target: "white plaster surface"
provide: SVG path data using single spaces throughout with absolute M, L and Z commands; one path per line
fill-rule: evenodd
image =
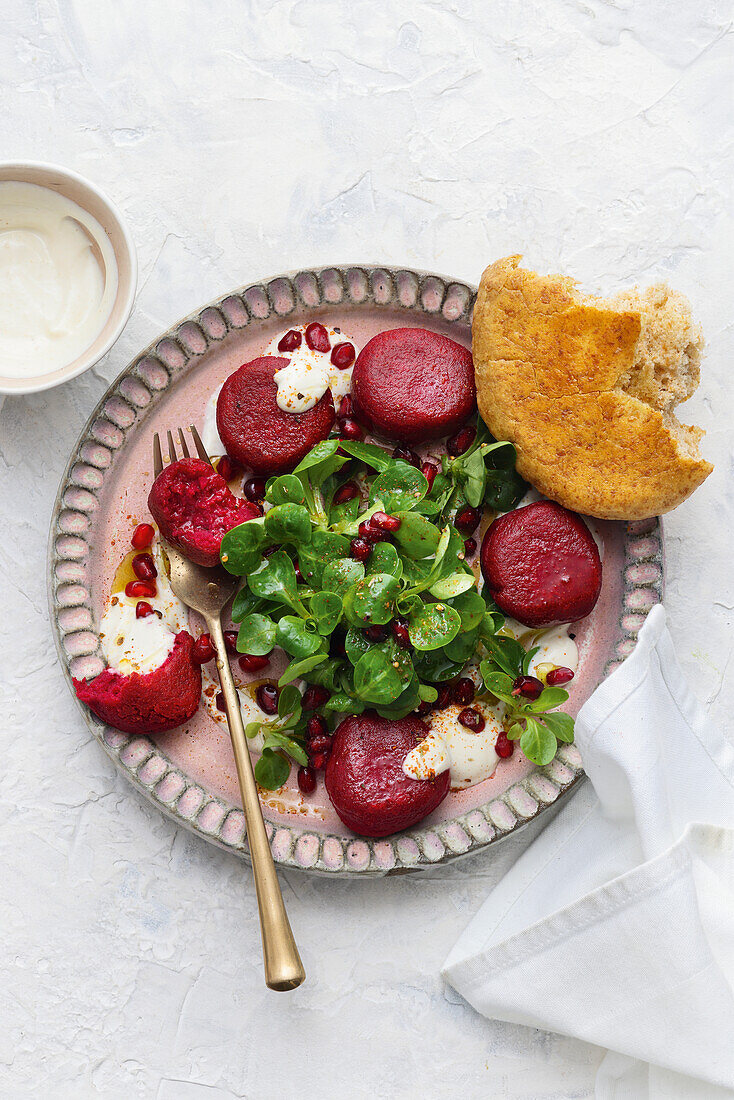
M 577 1041 L 482 1020 L 441 984 L 439 963 L 524 839 L 423 877 L 336 883 L 288 873 L 283 888 L 310 978 L 295 995 L 272 994 L 263 987 L 253 891 L 246 866 L 174 827 L 133 792 L 86 730 L 59 672 L 46 607 L 45 546 L 52 501 L 70 447 L 105 386 L 151 337 L 200 303 L 246 281 L 302 265 L 361 260 L 413 264 L 475 281 L 490 259 L 521 250 L 531 265 L 576 274 L 588 289 L 613 290 L 631 281 L 665 278 L 691 296 L 710 343 L 701 388 L 684 413 L 707 429 L 706 452 L 718 465 L 702 489 L 667 520 L 668 610 L 684 667 L 715 720 L 733 735 L 732 380 L 733 138 L 731 3 L 712 0 L 245 0 L 4 0 L 0 25 L 0 150 L 3 157 L 57 160 L 91 177 L 122 206 L 138 246 L 141 271 L 139 300 L 120 342 L 94 371 L 50 393 L 7 399 L 0 413 L 1 766 L 0 771 L 0 1097 L 207 1100 L 259 1097 L 508 1097 L 526 1100 L 591 1096 L 600 1051 Z

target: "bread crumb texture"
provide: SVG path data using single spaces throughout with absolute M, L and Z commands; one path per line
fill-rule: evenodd
M 473 352 L 480 412 L 494 437 L 514 442 L 519 472 L 547 496 L 569 508 L 603 519 L 637 520 L 669 511 L 689 496 L 713 469 L 700 455 L 697 447 L 703 431 L 679 424 L 672 409 L 697 389 L 703 341 L 686 297 L 662 284 L 642 290 L 635 288 L 605 299 L 580 296 L 572 279 L 557 275 L 544 276 L 519 268 L 520 256 L 510 256 L 489 266 L 482 276 L 473 318 Z

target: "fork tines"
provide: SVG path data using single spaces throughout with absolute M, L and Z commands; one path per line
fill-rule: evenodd
M 163 469 L 163 458 L 159 434 L 155 432 L 153 440 L 154 475 L 157 479 Z M 212 465 L 211 459 L 207 453 L 199 433 L 194 425 L 190 425 L 190 430 L 197 453 L 202 460 Z M 167 434 L 168 457 L 169 463 L 177 461 L 176 447 L 172 432 L 168 429 Z M 178 433 L 182 457 L 187 458 L 191 456 L 183 430 L 179 426 Z

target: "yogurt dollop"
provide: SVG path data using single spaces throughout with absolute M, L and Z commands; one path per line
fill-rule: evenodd
M 560 624 L 554 627 L 537 629 L 527 627 L 511 618 L 506 618 L 503 630 L 522 643 L 527 649 L 538 647 L 538 651 L 531 660 L 529 666 L 529 673 L 534 676 L 539 665 L 550 664 L 570 668 L 574 673 L 578 670 L 579 659 L 578 648 L 574 640 L 568 634 L 573 624 Z
M 451 759 L 445 739 L 438 733 L 431 731 L 407 756 L 403 763 L 403 771 L 409 777 L 418 780 L 432 780 L 451 767 Z
M 112 670 L 127 675 L 134 673 L 145 674 L 153 671 L 163 663 L 174 647 L 175 635 L 163 620 L 154 614 L 137 619 L 135 603 L 113 596 L 108 609 L 103 617 L 100 628 L 100 637 L 107 662 Z
M 118 273 L 113 247 L 98 221 L 74 202 L 49 188 L 27 182 L 0 181 L 0 374 L 13 379 L 48 374 L 71 363 L 93 343 L 111 313 L 117 290 Z
M 568 634 L 569 626 L 565 624 L 546 631 L 533 643 L 539 647 L 538 652 L 530 661 L 529 669 L 530 675 L 534 675 L 539 665 L 548 663 L 569 668 L 575 673 L 578 668 L 579 659 L 578 648 L 574 640 Z
M 112 592 L 107 608 L 101 620 L 99 634 L 103 653 L 111 669 L 124 675 L 149 673 L 161 666 L 174 647 L 176 634 L 188 628 L 188 613 L 186 607 L 173 593 L 166 573 L 163 555 L 156 541 L 151 550 L 158 571 L 156 596 L 146 598 L 154 613 L 138 620 L 135 609 L 140 598 L 126 596 L 124 588 Z
M 320 352 L 308 347 L 305 340 L 305 324 L 292 330 L 303 333 L 301 345 L 293 351 L 285 352 L 278 351 L 278 344 L 285 333 L 278 334 L 267 347 L 264 354 L 280 357 L 289 357 L 290 363 L 274 375 L 278 387 L 277 404 L 284 412 L 301 413 L 315 406 L 330 388 L 336 405 L 351 390 L 352 367 L 341 370 L 331 363 L 331 348 L 340 343 L 349 342 L 355 346 L 355 355 L 358 350 L 353 340 L 338 329 L 327 328 L 331 347 L 327 352 Z
M 502 705 L 495 708 L 476 700 L 472 705 L 481 712 L 485 720 L 485 729 L 479 733 L 471 732 L 457 720 L 462 707 L 456 703 L 432 715 L 429 736 L 408 754 L 403 764 L 403 772 L 413 779 L 432 779 L 450 767 L 452 789 L 459 789 L 471 786 L 489 777 L 496 769 L 499 758 L 494 748 L 497 737 L 502 730 L 501 717 Z

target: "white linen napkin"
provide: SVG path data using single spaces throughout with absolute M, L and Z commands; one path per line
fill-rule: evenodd
M 583 707 L 576 722 L 576 738 L 589 780 L 497 885 L 453 949 L 442 970 L 447 981 L 481 1013 L 489 1017 L 578 1037 L 608 1049 L 596 1079 L 596 1096 L 608 1100 L 645 1098 L 685 1100 L 734 1098 L 734 750 L 710 724 L 684 681 L 660 606 L 651 611 L 632 656 L 602 684 Z

